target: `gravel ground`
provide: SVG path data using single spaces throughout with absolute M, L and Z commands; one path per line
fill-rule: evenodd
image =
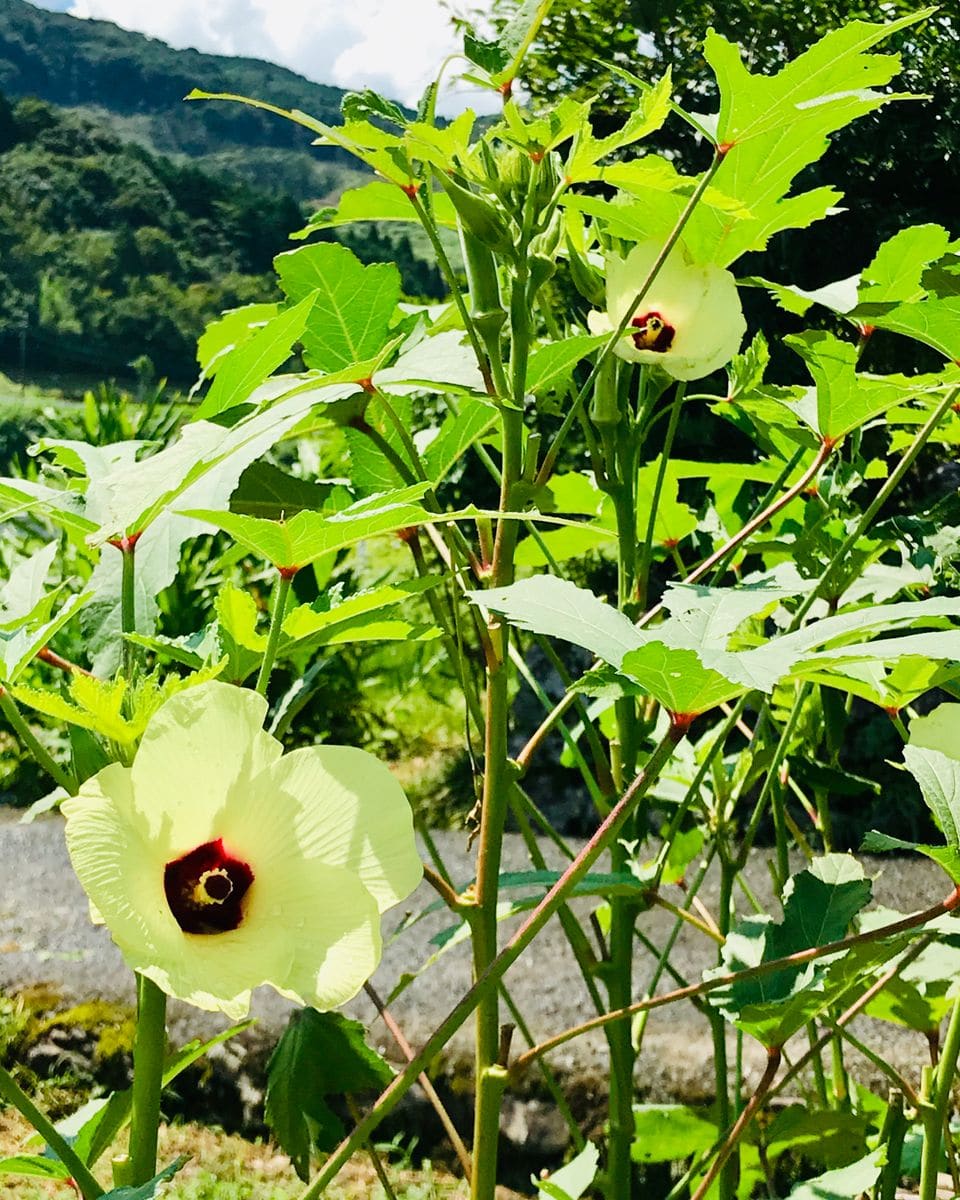
M 0 808 L 0 988 L 8 993 L 32 984 L 51 984 L 69 1003 L 94 996 L 133 1002 L 132 978 L 107 933 L 89 922 L 86 903 L 67 860 L 60 817 L 50 817 L 27 826 L 19 824 L 15 813 Z M 712 1048 L 706 1021 L 687 1003 L 652 1012 L 636 1077 L 642 1094 L 649 1099 L 707 1099 L 712 1093 Z M 521 959 L 507 975 L 507 986 L 536 1039 L 544 1038 L 593 1014 L 580 978 L 556 920 L 543 932 L 531 956 Z M 411 1043 L 421 1043 L 469 983 L 470 969 L 465 944 L 446 952 L 397 999 L 391 1008 Z M 867 860 L 877 901 L 908 912 L 935 902 L 946 891 L 942 874 L 929 862 Z M 428 940 L 450 922 L 437 912 L 389 943 L 373 983 L 386 997 L 402 971 L 423 965 L 435 949 Z M 591 1092 L 602 1069 L 602 1034 L 571 1041 L 552 1054 L 551 1062 L 562 1076 Z M 858 1032 L 915 1078 L 927 1052 L 926 1039 L 874 1021 L 863 1021 Z M 714 947 L 708 939 L 685 926 L 671 962 L 684 979 L 693 980 L 712 962 Z M 171 1005 L 171 1031 L 174 1041 L 211 1033 L 224 1025 L 220 1017 L 176 1004 Z M 435 840 L 456 883 L 467 883 L 472 872 L 464 834 L 438 833 Z M 269 989 L 259 989 L 253 1005 L 263 1031 L 280 1029 L 291 1006 Z M 747 868 L 747 879 L 764 904 L 770 896 L 767 853 L 757 852 Z M 658 909 L 643 916 L 643 931 L 657 945 L 664 943 L 674 921 L 670 914 Z M 508 871 L 530 868 L 520 838 L 507 835 L 503 863 Z M 450 1063 L 469 1062 L 469 1025 L 456 1036 L 450 1050 Z M 369 1001 L 360 996 L 346 1010 L 368 1024 L 375 1017 Z M 434 902 L 434 893 L 423 884 L 410 903 L 413 912 Z M 716 879 L 709 876 L 701 894 L 709 908 L 716 902 Z M 371 1037 L 393 1053 L 388 1033 L 376 1022 Z M 641 995 L 650 971 L 645 960 L 639 960 L 636 988 Z M 759 1073 L 763 1056 L 760 1050 L 747 1056 L 750 1067 Z M 580 901 L 581 912 L 589 912 L 590 901 Z M 388 913 L 385 934 L 395 924 Z M 877 1075 L 868 1067 L 866 1081 Z

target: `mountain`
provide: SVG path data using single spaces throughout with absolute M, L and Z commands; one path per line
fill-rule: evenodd
M 310 206 L 334 199 L 344 187 L 371 178 L 336 150 L 312 147 L 309 131 L 262 112 L 234 104 L 182 103 L 192 87 L 259 96 L 339 124 L 342 90 L 312 83 L 285 69 L 251 59 L 234 59 L 181 50 L 102 21 L 89 21 L 35 8 L 22 0 L 0 0 L 0 368 L 72 368 L 95 374 L 128 373 L 131 360 L 146 355 L 158 373 L 189 383 L 195 376 L 194 345 L 205 324 L 227 307 L 276 298 L 272 259 L 290 246 L 289 234 L 303 225 Z M 339 230 L 335 236 L 365 261 L 396 261 L 408 296 L 435 299 L 445 294 L 440 274 L 422 247 L 397 228 Z
M 190 156 L 206 169 L 271 190 L 288 192 L 303 201 L 322 202 L 366 176 L 339 149 L 311 147 L 311 134 L 293 123 L 241 105 L 211 102 L 183 103 L 183 97 L 193 88 L 265 98 L 282 107 L 301 109 L 329 123 L 339 123 L 343 89 L 311 82 L 289 70 L 260 60 L 209 55 L 190 49 L 176 50 L 156 39 L 122 29 L 111 22 L 81 19 L 35 7 L 24 0 L 0 0 L 0 91 L 12 98 L 35 96 L 58 105 L 88 112 L 108 121 L 121 136 L 162 154 Z

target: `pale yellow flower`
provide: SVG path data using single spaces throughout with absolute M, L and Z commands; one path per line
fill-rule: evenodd
M 281 744 L 262 729 L 267 704 L 258 694 L 215 681 L 176 693 L 151 719 L 131 769 L 113 763 L 83 784 L 78 796 L 63 803 L 68 850 L 81 884 L 129 964 L 170 995 L 238 1019 L 247 1013 L 252 988 L 268 983 L 285 996 L 320 1009 L 334 1008 L 352 997 L 376 968 L 381 953 L 380 914 L 413 891 L 423 874 L 413 836 L 411 811 L 402 789 L 384 765 L 368 753 L 352 747 L 314 746 L 283 754 Z
M 733 275 L 714 265 L 688 264 L 677 246 L 671 252 L 633 316 L 614 352 L 626 360 L 657 365 L 674 378 L 688 380 L 700 378 L 725 365 L 738 351 L 746 328 Z M 618 326 L 649 274 L 662 246 L 657 242 L 646 242 L 636 245 L 625 258 L 612 257 L 607 260 L 606 312 L 590 311 L 587 323 L 592 333 L 610 333 Z

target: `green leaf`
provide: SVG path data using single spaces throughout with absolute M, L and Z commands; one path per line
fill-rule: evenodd
M 866 1134 L 871 1122 L 864 1113 L 812 1111 L 802 1104 L 792 1104 L 778 1114 L 772 1123 L 761 1135 L 768 1159 L 773 1160 L 789 1150 L 827 1166 L 846 1165 L 864 1151 Z
M 906 851 L 921 854 L 935 862 L 946 872 L 955 884 L 960 884 L 960 852 L 954 847 L 918 843 L 891 836 L 876 830 L 870 830 L 864 836 L 861 843 L 861 852 L 877 854 Z
M 923 657 L 906 655 L 892 664 L 868 660 L 827 663 L 822 660 L 814 660 L 814 664 L 801 666 L 795 675 L 859 697 L 881 708 L 900 711 L 933 688 L 940 687 L 960 677 L 960 664 L 943 664 Z M 882 642 L 876 648 L 882 650 Z
M 273 318 L 278 315 L 279 305 L 275 303 L 257 303 L 226 311 L 220 318 L 209 323 L 198 341 L 197 350 L 197 359 L 204 377 L 210 378 L 215 375 L 226 355 L 240 344 L 248 341 Z
M 585 357 L 594 350 L 605 344 L 609 339 L 609 335 L 575 335 L 538 348 L 530 356 L 526 384 L 527 391 L 535 394 L 562 389 L 572 384 L 572 369 Z
M 348 122 L 379 118 L 403 127 L 408 124 L 408 120 L 402 109 L 395 103 L 367 88 L 360 92 L 349 92 L 343 95 L 340 106 L 344 120 Z
M 925 269 L 946 253 L 950 240 L 948 232 L 941 226 L 934 224 L 924 224 L 909 227 L 901 230 L 882 244 L 869 266 L 862 272 L 859 296 L 860 303 L 912 303 L 925 299 L 927 292 L 921 280 Z
M 343 1132 L 343 1125 L 325 1101 L 331 1095 L 351 1094 L 384 1087 L 393 1076 L 383 1059 L 365 1044 L 363 1025 L 333 1012 L 320 1013 L 310 1007 L 294 1012 L 270 1060 L 265 1106 L 266 1120 L 302 1180 L 308 1180 L 311 1148 L 332 1149 Z
M 783 340 L 804 359 L 816 384 L 817 398 L 815 431 L 824 439 L 834 442 L 905 399 L 906 393 L 902 376 L 889 380 L 856 374 L 858 351 L 852 343 L 842 342 L 832 334 L 820 331 L 808 331 L 800 335 L 789 336 Z
M 672 81 L 669 70 L 656 84 L 643 88 L 629 117 L 619 130 L 601 139 L 593 135 L 589 122 L 585 121 L 574 143 L 564 170 L 567 180 L 572 183 L 580 183 L 604 177 L 603 171 L 597 169 L 597 164 L 603 159 L 641 140 L 661 127 L 670 113 Z
M 260 665 L 268 640 L 266 635 L 257 630 L 260 614 L 253 597 L 247 592 L 228 583 L 218 593 L 215 601 L 216 623 L 216 634 L 219 656 L 226 656 L 227 662 L 223 677 L 229 682 L 242 683 Z
M 505 617 L 515 626 L 571 642 L 588 650 L 605 661 L 618 666 L 626 652 L 638 646 L 642 639 L 629 619 L 615 608 L 601 601 L 591 592 L 555 576 L 539 575 L 505 588 L 466 592 L 471 601 Z
M 497 421 L 497 411 L 494 405 L 472 397 L 463 406 L 458 413 L 449 412 L 438 432 L 421 456 L 425 472 L 432 483 L 439 483 L 453 466 L 460 462 L 467 450 L 493 428 Z
M 291 236 L 298 238 L 309 236 L 316 229 L 330 228 L 359 221 L 418 222 L 417 214 L 407 195 L 393 183 L 376 181 L 344 191 L 336 206 L 322 209 L 312 217 L 305 229 Z M 442 192 L 434 192 L 431 197 L 433 218 L 439 226 L 451 229 L 457 229 L 456 213 L 448 196 Z
M 398 605 L 409 604 L 412 597 L 438 585 L 441 579 L 435 577 L 392 584 L 358 593 L 331 606 L 301 605 L 289 611 L 282 625 L 283 638 L 279 652 L 282 658 L 294 652 L 312 651 L 320 646 L 377 640 L 423 640 L 439 636 L 439 630 L 435 626 L 412 622 L 395 615 Z
M 378 388 L 395 396 L 404 396 L 425 391 L 458 394 L 483 393 L 484 387 L 474 353 L 459 330 L 447 330 L 421 337 L 418 341 L 406 345 L 392 366 L 379 369 L 374 374 L 373 381 Z
M 273 521 L 290 517 L 304 509 L 321 509 L 332 491 L 332 485 L 304 479 L 288 474 L 270 463 L 258 460 L 246 468 L 230 498 L 230 511 Z
M 943 703 L 926 715 L 914 718 L 910 726 L 910 745 L 925 749 L 936 751 L 951 758 L 960 759 L 960 704 L 950 703 Z
M 731 401 L 749 393 L 762 384 L 763 377 L 770 360 L 769 346 L 762 332 L 758 331 L 745 351 L 736 355 L 726 369 L 729 382 L 726 400 Z
M 526 44 L 528 33 L 537 19 L 542 0 L 521 0 L 510 18 L 496 37 L 490 40 L 479 38 L 470 27 L 464 30 L 464 56 L 489 74 L 494 85 L 504 82 L 511 76 L 508 68 L 519 65 L 517 58 Z
M 855 308 L 858 302 L 858 286 L 860 277 L 856 275 L 813 289 L 804 289 L 792 284 L 782 284 L 754 276 L 743 279 L 740 284 L 764 287 L 781 308 L 795 315 L 803 316 L 816 303 L 838 314 L 846 314 Z
M 853 313 L 860 319 L 879 328 L 904 335 L 937 350 L 952 362 L 960 361 L 960 296 L 952 296 L 942 299 L 929 299 L 917 303 L 901 304 L 891 308 L 881 306 L 863 305 Z
M 534 1186 L 539 1188 L 539 1200 L 543 1200 L 547 1196 L 555 1200 L 578 1200 L 591 1185 L 596 1177 L 599 1163 L 599 1150 L 593 1142 L 587 1142 L 583 1149 L 565 1166 L 553 1172 L 544 1179 L 533 1176 L 531 1180 Z
M 14 684 L 40 651 L 91 599 L 90 591 L 69 598 L 55 616 L 39 625 L 33 622 L 22 624 L 12 630 L 0 630 L 0 681 L 8 685 Z
M 650 1163 L 682 1160 L 711 1147 L 717 1138 L 717 1124 L 711 1120 L 705 1110 L 677 1104 L 634 1104 L 634 1139 L 631 1146 L 631 1157 L 634 1162 Z
M 901 67 L 898 56 L 866 53 L 878 42 L 930 14 L 929 8 L 884 25 L 854 21 L 826 36 L 771 77 L 751 75 L 742 63 L 739 48 L 712 30 L 704 42 L 704 53 L 716 76 L 721 96 L 716 132 L 717 143 L 729 147 L 714 180 L 717 188 L 739 201 L 752 213 L 751 219 L 716 227 L 712 260 L 724 266 L 749 249 L 762 249 L 771 235 L 781 229 L 803 226 L 824 216 L 839 194 L 825 188 L 785 199 L 797 174 L 826 151 L 830 134 L 897 97 L 870 89 L 888 83 Z
M 19 1175 L 63 1181 L 70 1178 L 70 1171 L 58 1160 L 39 1155 L 19 1154 L 0 1159 L 0 1173 Z
M 362 265 L 355 255 L 345 247 L 331 243 L 317 243 L 281 254 L 274 260 L 281 286 L 290 300 L 309 307 L 302 338 L 308 364 L 325 371 L 334 371 L 376 357 L 387 339 L 389 324 L 400 296 L 400 274 L 393 264 Z
M 29 556 L 18 560 L 11 570 L 7 579 L 0 587 L 0 630 L 9 630 L 29 621 L 49 619 L 49 611 L 60 589 L 45 592 L 45 581 L 54 560 L 60 551 L 59 543 L 52 541 Z
M 904 757 L 907 768 L 916 780 L 938 827 L 951 847 L 960 849 L 960 760 L 937 751 L 910 744 L 904 748 Z
M 278 568 L 299 569 L 327 554 L 354 544 L 366 538 L 439 519 L 437 514 L 429 512 L 416 502 L 424 495 L 428 485 L 418 484 L 407 488 L 365 498 L 331 516 L 304 510 L 289 520 L 274 522 L 227 512 L 195 510 L 183 514 L 221 528 L 247 550 L 270 562 Z
M 705 973 L 705 978 L 735 972 L 842 939 L 852 919 L 870 900 L 872 886 L 859 863 L 849 855 L 831 854 L 815 860 L 808 869 L 790 878 L 784 891 L 783 921 L 778 924 L 766 917 L 750 918 L 736 927 L 722 947 L 722 967 Z M 822 960 L 799 967 L 786 968 L 763 976 L 738 980 L 710 993 L 708 1002 L 720 1009 L 729 1020 L 768 1046 L 780 1046 L 837 995 L 852 987 L 863 972 L 890 955 L 886 947 L 867 946 L 840 958 L 835 969 Z
M 882 1145 L 862 1158 L 847 1166 L 830 1171 L 796 1186 L 790 1193 L 790 1200 L 851 1200 L 870 1192 L 876 1182 L 886 1161 L 886 1146 Z
M 627 653 L 620 664 L 620 671 L 641 685 L 645 691 L 656 698 L 671 713 L 689 715 L 705 712 L 749 689 L 704 665 L 695 650 L 667 646 L 662 641 L 653 641 Z
M 213 383 L 195 414 L 195 420 L 207 419 L 250 401 L 252 393 L 289 358 L 295 344 L 302 338 L 315 300 L 309 295 L 271 319 L 251 337 L 225 353 L 219 363 Z

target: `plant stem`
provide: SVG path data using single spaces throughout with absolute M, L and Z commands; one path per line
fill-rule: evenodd
M 936 427 L 951 409 L 960 394 L 960 387 L 951 390 L 934 410 L 915 436 L 913 441 L 872 501 L 864 511 L 852 532 L 847 537 L 833 556 L 817 584 L 809 593 L 798 609 L 790 626 L 791 631 L 799 626 L 813 604 L 832 588 L 837 583 L 837 571 L 849 552 L 872 523 L 877 514 L 908 472 Z
M 134 633 L 136 629 L 135 556 L 136 538 L 130 539 L 124 538 L 119 546 L 122 556 L 121 595 L 121 629 L 123 634 Z M 139 651 L 137 646 L 124 636 L 121 645 L 121 672 L 129 687 L 133 684 L 139 660 Z
M 23 717 L 9 692 L 0 684 L 0 709 L 15 733 L 39 765 L 62 788 L 70 795 L 76 795 L 77 784 L 72 774 L 60 766 L 42 745 Z
M 430 241 L 437 259 L 437 263 L 449 288 L 459 314 L 463 322 L 480 370 L 488 386 L 488 390 L 493 390 L 490 381 L 490 368 L 474 322 L 467 308 L 456 274 L 453 269 L 432 215 L 428 212 L 417 194 L 407 194 Z
M 85 1200 L 95 1200 L 104 1194 L 104 1190 L 92 1175 L 88 1168 L 56 1128 L 51 1120 L 38 1108 L 27 1094 L 22 1090 L 8 1071 L 0 1065 L 0 1096 L 20 1112 L 30 1123 L 69 1172 Z
M 637 604 L 641 610 L 646 606 L 653 549 L 653 542 L 657 516 L 668 465 L 680 419 L 685 391 L 685 383 L 678 382 L 671 405 L 669 421 L 654 486 L 641 553 L 636 584 Z
M 879 1143 L 887 1147 L 887 1159 L 874 1193 L 876 1200 L 894 1200 L 900 1178 L 903 1143 L 908 1126 L 908 1122 L 904 1113 L 904 1093 L 898 1089 L 891 1089 L 888 1095 L 888 1107 Z
M 132 1087 L 130 1147 L 131 1173 L 134 1186 L 144 1185 L 156 1175 L 158 1130 L 160 1115 L 160 1101 L 166 1038 L 165 1031 L 166 996 L 152 980 L 138 973 L 137 978 L 138 1001 L 137 1024 L 133 1055 L 134 1074 Z
M 508 1077 L 504 1067 L 494 1063 L 485 1069 L 475 1082 L 476 1117 L 473 1150 L 474 1169 L 471 1192 L 473 1196 L 495 1196 L 499 1142 L 499 1120 L 501 1103 Z
M 293 570 L 280 569 L 267 644 L 256 683 L 256 690 L 261 696 L 266 696 L 271 674 L 275 664 L 282 630 L 282 626 L 293 577 Z
M 767 1047 L 767 1063 L 756 1090 L 730 1131 L 706 1175 L 692 1196 L 690 1200 L 703 1200 L 729 1157 L 738 1144 L 740 1138 L 753 1118 L 773 1084 L 782 1056 L 780 1047 Z
M 425 1043 L 416 1057 L 390 1084 L 364 1119 L 330 1156 L 315 1179 L 302 1194 L 300 1200 L 316 1200 L 362 1142 L 393 1109 L 415 1080 L 473 1011 L 482 995 L 489 989 L 497 987 L 503 976 L 567 899 L 574 888 L 619 833 L 626 819 L 655 783 L 685 734 L 683 729 L 673 725 L 608 816 L 532 912 L 514 933 L 481 978 L 477 979 Z M 524 1059 L 539 1056 L 532 1051 Z M 947 910 L 940 906 L 935 915 Z
M 638 1013 L 702 995 L 721 987 L 804 965 L 819 958 L 917 928 L 946 913 L 951 912 L 960 905 L 960 886 L 939 903 L 894 923 L 816 947 L 811 948 L 737 972 L 720 976 L 639 1001 L 616 1012 L 603 1014 L 557 1034 L 522 1055 L 513 1062 L 512 1071 L 518 1073 L 532 1060 L 583 1034 L 612 1022 L 626 1020 Z M 828 1044 L 833 1034 L 829 1034 L 817 1044 L 819 1048 Z M 904 966 L 901 961 L 888 978 L 892 977 Z M 810 1060 L 804 1055 L 803 1063 Z
M 924 1068 L 924 1082 L 927 1083 L 927 1071 L 931 1072 L 929 1094 L 922 1088 L 920 1110 L 924 1131 L 924 1143 L 921 1164 L 921 1174 L 919 1200 L 936 1200 L 941 1141 L 948 1115 L 951 1099 L 953 1081 L 960 1055 L 960 997 L 956 998 L 936 1070 Z
M 469 1181 L 472 1171 L 470 1155 L 439 1096 L 426 1073 L 421 1073 L 418 1080 L 420 1086 L 441 1122 L 464 1172 L 465 1178 Z M 413 1049 L 397 1023 L 372 984 L 366 982 L 364 989 L 407 1061 L 412 1061 L 415 1056 Z

